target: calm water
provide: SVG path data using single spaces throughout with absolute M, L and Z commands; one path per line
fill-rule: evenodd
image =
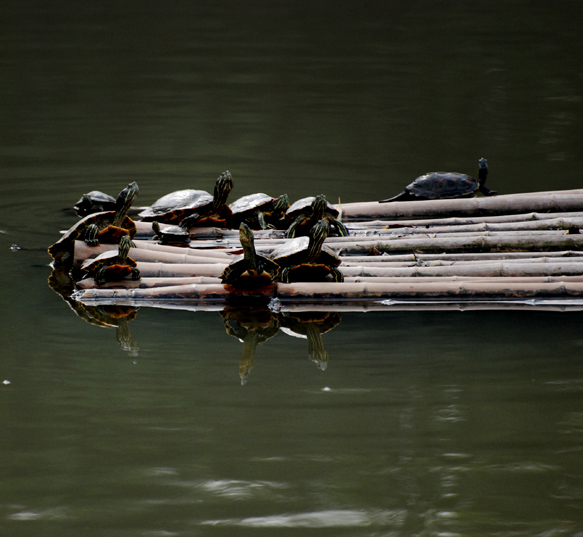
M 116 194 L 132 179 L 140 184 L 142 205 L 176 188 L 211 188 L 219 172 L 229 168 L 235 177 L 234 198 L 257 190 L 297 197 L 324 192 L 331 200 L 364 201 L 394 194 L 418 174 L 437 169 L 473 172 L 481 155 L 490 159 L 490 187 L 504 193 L 581 187 L 581 135 L 583 131 L 582 18 L 579 2 L 490 2 L 482 7 L 443 2 L 209 2 L 44 3 L 6 1 L 0 6 L 0 279 L 2 318 L 0 325 L 0 535 L 5 536 L 189 536 L 193 535 L 476 536 L 583 536 L 583 341 L 580 312 L 504 311 L 434 311 L 344 312 L 330 320 L 322 339 L 328 358 L 316 363 L 305 338 L 293 337 L 288 325 L 257 346 L 254 364 L 244 357 L 244 345 L 226 332 L 221 312 L 141 308 L 125 328 L 103 328 L 82 319 L 46 284 L 50 273 L 45 249 L 75 218 L 67 209 L 85 192 L 97 188 Z

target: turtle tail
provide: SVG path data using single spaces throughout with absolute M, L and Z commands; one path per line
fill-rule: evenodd
M 391 202 L 398 201 L 409 201 L 414 199 L 416 198 L 412 197 L 408 191 L 405 190 L 396 196 L 382 200 L 379 201 L 379 203 Z

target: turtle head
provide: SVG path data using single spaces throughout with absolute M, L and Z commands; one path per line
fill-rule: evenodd
M 329 222 L 325 219 L 321 219 L 315 224 L 310 233 L 310 238 L 308 246 L 307 258 L 307 262 L 311 262 L 319 255 L 324 242 L 329 234 Z
M 117 198 L 116 203 L 116 213 L 125 215 L 133 203 L 138 194 L 139 190 L 137 183 L 134 181 L 121 191 Z
M 254 248 L 254 236 L 253 232 L 249 226 L 245 222 L 241 222 L 239 230 L 239 235 L 241 244 L 244 250 Z
M 161 230 L 160 225 L 158 221 L 154 220 L 152 223 L 152 228 L 155 234 L 159 237 L 161 236 Z
M 484 158 L 480 158 L 478 162 L 479 162 L 479 170 L 478 179 L 481 186 L 485 183 L 488 173 L 488 167 L 487 160 Z
M 326 196 L 322 194 L 318 194 L 315 198 L 311 206 L 313 211 L 314 217 L 320 219 L 323 215 L 327 207 L 327 203 Z
M 219 208 L 225 204 L 230 193 L 233 187 L 233 179 L 231 174 L 229 171 L 225 171 L 217 178 L 214 189 L 213 204 L 215 209 Z
M 123 235 L 120 240 L 118 247 L 118 256 L 122 259 L 127 259 L 130 250 L 133 245 L 134 247 L 131 237 L 128 235 Z
M 275 199 L 273 206 L 274 212 L 284 212 L 290 207 L 289 198 L 287 194 L 284 194 L 279 197 Z

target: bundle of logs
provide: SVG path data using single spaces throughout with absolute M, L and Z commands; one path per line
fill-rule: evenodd
M 338 213 L 330 227 L 346 230 L 325 238 L 325 244 L 339 261 L 333 271 L 328 268 L 335 263 L 319 262 L 327 267 L 324 275 L 319 274 L 314 282 L 302 272 L 295 275 L 281 265 L 272 273 L 266 260 L 261 266 L 263 281 L 252 285 L 242 283 L 247 270 L 244 257 L 236 258 L 245 252 L 245 223 L 240 228 L 216 227 L 207 221 L 201 226 L 195 219 L 188 228 L 189 243 L 183 246 L 161 244 L 152 222 L 135 218 L 136 233 L 128 249 L 137 269 L 118 281 L 96 281 L 95 275 L 77 280 L 77 298 L 85 302 L 121 304 L 143 304 L 182 301 L 224 303 L 231 301 L 257 299 L 279 301 L 283 304 L 374 304 L 396 301 L 422 301 L 449 302 L 555 300 L 570 302 L 583 297 L 583 189 L 443 200 L 351 203 L 334 206 Z M 286 237 L 286 231 L 260 226 L 251 233 L 257 258 L 278 262 L 276 253 L 297 239 Z M 75 271 L 103 252 L 121 249 L 121 245 L 94 243 L 73 235 L 67 262 Z M 62 253 L 53 245 L 51 253 L 57 262 Z M 238 277 L 230 282 L 227 277 L 234 274 Z

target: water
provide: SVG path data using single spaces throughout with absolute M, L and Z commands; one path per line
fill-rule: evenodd
M 404 3 L 308 2 L 245 5 L 231 2 L 86 4 L 5 1 L 0 8 L 0 158 L 1 342 L 0 383 L 0 534 L 10 536 L 296 535 L 304 532 L 326 535 L 580 535 L 583 530 L 583 362 L 579 312 L 439 311 L 343 312 L 322 338 L 329 360 L 310 361 L 307 341 L 281 331 L 257 347 L 253 365 L 243 358 L 243 344 L 226 332 L 221 312 L 140 308 L 120 346 L 114 328 L 102 328 L 81 319 L 49 286 L 47 246 L 75 219 L 66 209 L 84 192 L 97 188 L 115 194 L 133 179 L 141 185 L 140 204 L 147 204 L 173 188 L 211 188 L 219 173 L 228 168 L 235 177 L 234 197 L 260 190 L 295 198 L 324 191 L 331 200 L 360 201 L 393 195 L 418 174 L 438 169 L 474 172 L 481 155 L 490 161 L 489 187 L 508 192 L 580 187 L 580 138 L 582 120 L 580 9 L 578 2 L 491 2 L 484 6 L 420 1 Z

